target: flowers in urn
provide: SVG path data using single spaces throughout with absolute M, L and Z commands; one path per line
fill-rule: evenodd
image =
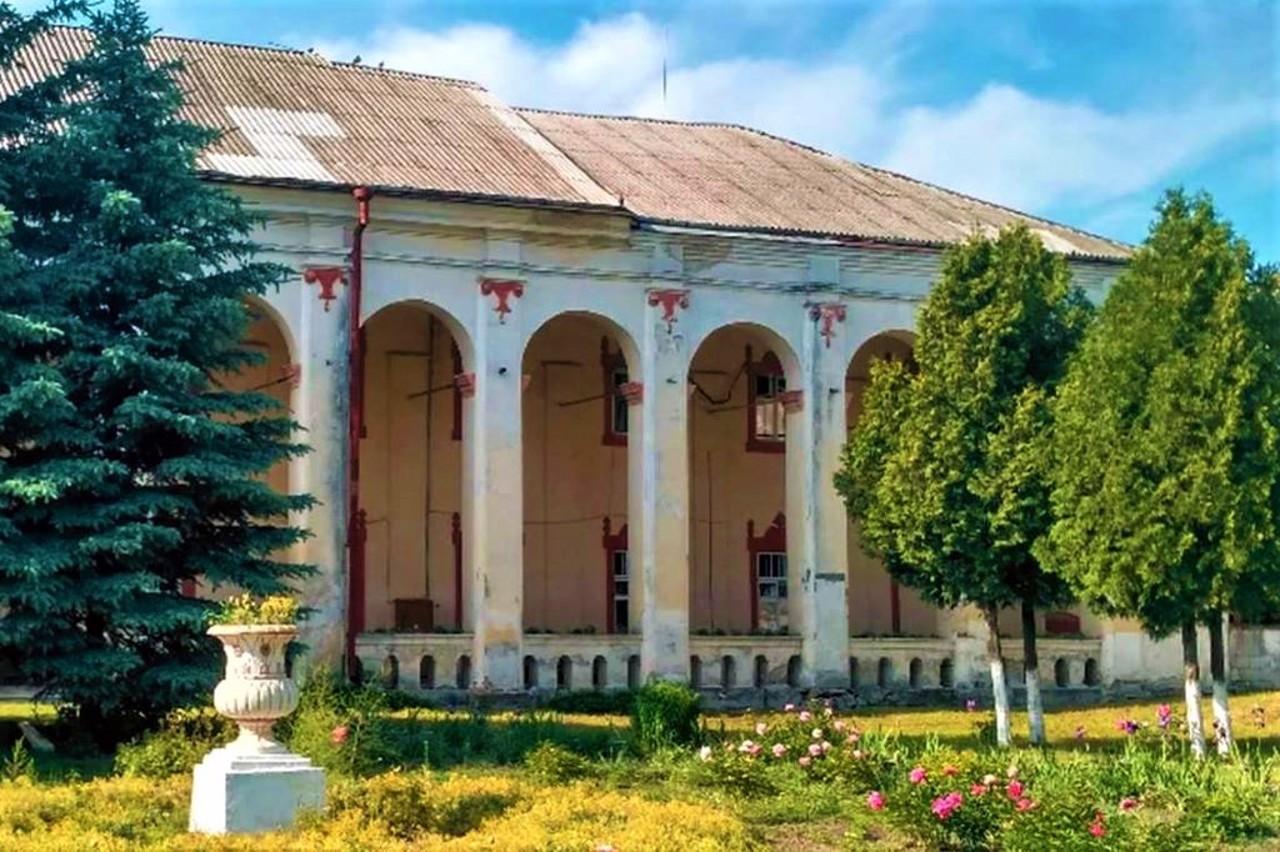
M 271 737 L 274 722 L 296 709 L 299 691 L 286 672 L 286 649 L 297 633 L 298 603 L 288 596 L 254 597 L 246 594 L 226 599 L 211 615 L 208 633 L 222 642 L 227 659 L 224 679 L 215 688 L 214 705 L 219 712 L 235 721 L 240 728 L 240 737 L 229 747 L 235 751 L 251 753 L 271 753 L 283 750 Z

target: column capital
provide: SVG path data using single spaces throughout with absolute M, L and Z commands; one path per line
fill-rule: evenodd
M 832 340 L 836 334 L 834 324 L 838 322 L 843 323 L 847 316 L 847 306 L 842 303 L 814 303 L 809 305 L 809 318 L 820 323 L 819 336 L 823 338 L 826 348 L 830 348 Z
M 524 281 L 510 279 L 482 278 L 479 283 L 480 294 L 487 297 L 491 295 L 495 297 L 494 309 L 498 317 L 500 324 L 505 324 L 506 316 L 512 312 L 513 307 L 510 301 L 514 298 L 518 299 L 524 295 Z
M 661 306 L 662 312 L 662 319 L 666 324 L 668 334 L 672 333 L 674 325 L 677 321 L 676 308 L 688 309 L 690 304 L 690 291 L 683 289 L 649 289 L 647 293 L 647 302 L 649 306 Z
M 347 271 L 344 266 L 324 265 L 304 266 L 302 271 L 304 283 L 318 285 L 320 290 L 319 297 L 323 303 L 325 313 L 330 311 L 331 303 L 337 299 L 336 288 L 338 284 L 347 282 Z

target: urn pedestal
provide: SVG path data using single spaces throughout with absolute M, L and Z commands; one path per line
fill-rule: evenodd
M 300 809 L 321 809 L 325 804 L 325 773 L 305 758 L 291 753 L 271 737 L 272 724 L 298 707 L 298 688 L 286 674 L 284 651 L 297 632 L 293 625 L 217 625 L 207 632 L 222 641 L 227 658 L 225 677 L 214 690 L 214 708 L 237 723 L 241 731 L 236 741 L 210 752 L 194 771 L 189 831 L 216 834 L 270 831 L 292 826 Z

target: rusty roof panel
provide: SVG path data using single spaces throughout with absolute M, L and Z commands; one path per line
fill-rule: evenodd
M 523 110 L 525 118 L 610 191 L 623 197 L 626 207 L 642 218 L 695 225 L 926 243 L 954 243 L 976 230 L 988 232 L 1010 222 L 1024 221 L 1056 250 L 1083 256 L 1126 258 L 1128 246 L 879 169 L 851 162 L 760 132 L 741 127 Z
M 936 244 L 958 241 L 976 230 L 990 232 L 1012 221 L 1026 221 L 1053 249 L 1082 256 L 1124 260 L 1131 252 L 1128 246 L 742 127 L 511 109 L 475 83 L 331 62 L 316 54 L 157 36 L 150 50 L 155 61 L 181 61 L 186 118 L 224 132 L 201 156 L 199 166 L 232 179 L 304 181 L 381 187 L 539 203 L 621 208 L 641 219 L 723 229 L 823 235 L 851 239 Z M 88 49 L 88 32 L 82 29 L 58 28 L 45 35 L 22 56 L 24 64 L 0 79 L 0 92 L 17 89 Z

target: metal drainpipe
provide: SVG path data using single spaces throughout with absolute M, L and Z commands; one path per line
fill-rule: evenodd
M 360 477 L 360 443 L 364 430 L 364 372 L 365 334 L 361 323 L 363 272 L 363 235 L 369 221 L 369 205 L 372 193 L 367 187 L 356 187 L 352 193 L 357 205 L 357 215 L 352 237 L 348 302 L 348 504 L 347 533 L 348 565 L 347 660 L 348 675 L 353 676 L 357 670 L 356 639 L 365 627 L 365 592 L 367 515 L 360 505 L 359 485 Z

